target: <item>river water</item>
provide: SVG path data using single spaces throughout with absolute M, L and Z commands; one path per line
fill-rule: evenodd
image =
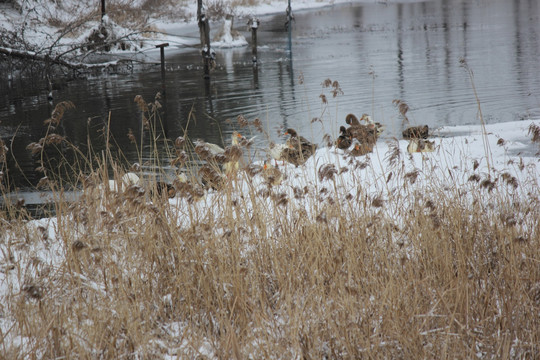
M 0 85 L 0 135 L 10 148 L 7 162 L 10 188 L 29 189 L 43 176 L 34 170 L 37 162 L 24 147 L 30 142 L 39 140 L 44 134 L 43 121 L 48 118 L 55 103 L 65 100 L 73 101 L 76 108 L 65 113 L 60 131 L 84 153 L 88 147 L 88 138 L 97 154 L 104 146 L 104 126 L 110 123 L 110 134 L 115 138 L 114 151 L 121 150 L 129 163 L 140 161 L 137 147 L 128 140 L 129 128 L 139 140 L 141 129 L 141 114 L 133 100 L 137 94 L 152 102 L 156 93 L 166 91 L 161 114 L 166 137 L 173 139 L 187 131 L 189 138 L 227 144 L 231 131 L 239 129 L 236 119 L 240 114 L 250 121 L 259 117 L 272 140 L 283 141 L 279 134 L 287 127 L 294 127 L 303 135 L 320 143 L 325 133 L 335 136 L 347 113 L 368 113 L 388 127 L 382 137 L 398 136 L 405 125 L 392 100 L 404 100 L 409 106 L 408 119 L 411 125 L 428 124 L 433 130 L 444 125 L 479 124 L 478 103 L 473 91 L 474 84 L 485 122 L 492 123 L 523 119 L 540 115 L 540 6 L 536 0 L 435 0 L 425 1 L 351 3 L 307 11 L 295 11 L 291 41 L 285 28 L 285 7 L 277 14 L 260 17 L 261 23 L 258 32 L 258 66 L 253 66 L 250 47 L 231 49 L 216 49 L 216 67 L 208 81 L 203 78 L 200 56 L 197 48 L 177 47 L 173 42 L 166 50 L 166 77 L 162 79 L 159 64 L 133 71 L 59 83 L 54 92 L 54 105 L 48 102 L 46 89 L 28 81 L 17 81 Z M 262 158 L 269 139 L 251 127 L 240 129 L 249 136 L 258 134 L 254 148 Z M 198 36 L 197 29 L 180 26 L 167 31 L 180 35 Z M 236 18 L 235 27 L 250 41 L 246 18 Z M 330 88 L 322 87 L 326 78 L 338 82 L 341 90 L 334 98 Z M 159 51 L 149 53 L 151 62 L 159 59 Z M 472 74 L 472 78 L 459 61 L 464 58 Z M 144 148 L 142 162 L 149 157 L 149 148 Z M 327 103 L 323 103 L 321 94 L 326 95 Z M 166 168 L 169 158 L 161 165 Z

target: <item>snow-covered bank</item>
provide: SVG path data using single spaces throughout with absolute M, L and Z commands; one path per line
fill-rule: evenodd
M 149 12 L 145 9 L 143 18 L 135 16 L 141 12 L 142 2 L 133 2 L 128 5 L 111 1 L 107 3 L 107 9 L 114 9 L 100 22 L 100 9 L 97 2 L 95 7 L 72 0 L 59 3 L 39 0 L 30 4 L 22 1 L 17 8 L 7 4 L 1 4 L 0 21 L 4 35 L 4 46 L 8 45 L 14 47 L 23 45 L 35 51 L 56 47 L 58 54 L 66 51 L 73 53 L 84 52 L 84 47 L 79 49 L 81 45 L 101 39 L 113 44 L 108 47 L 107 53 L 127 53 L 153 50 L 157 44 L 167 42 L 179 48 L 196 46 L 198 42 L 193 33 L 197 31 L 197 13 L 196 2 L 180 4 L 164 1 Z M 259 2 L 252 6 L 233 6 L 229 0 L 219 4 L 204 4 L 207 6 L 222 7 L 218 10 L 237 16 L 257 16 L 286 11 L 286 4 L 277 1 L 267 2 Z M 320 1 L 302 0 L 294 3 L 293 10 L 298 10 L 329 6 L 345 1 L 324 0 Z M 226 47 L 245 46 L 247 42 L 234 37 L 228 36 L 216 40 L 216 47 Z M 105 25 L 106 33 L 100 28 L 102 21 Z M 8 36 L 9 32 L 15 36 Z M 76 13 L 78 18 L 73 18 Z
M 222 191 L 210 190 L 200 201 L 190 202 L 183 198 L 174 198 L 160 211 L 161 204 L 135 204 L 134 212 L 107 206 L 97 210 L 74 207 L 59 217 L 30 221 L 20 227 L 2 218 L 3 232 L 0 237 L 0 328 L 4 341 L 4 354 L 18 354 L 45 348 L 54 342 L 46 336 L 40 341 L 24 335 L 25 325 L 18 323 L 21 307 L 35 310 L 34 304 L 56 299 L 74 308 L 81 317 L 62 320 L 60 327 L 78 339 L 86 339 L 100 323 L 101 313 L 112 319 L 123 315 L 105 305 L 111 296 L 122 296 L 114 284 L 129 280 L 122 291 L 130 291 L 131 285 L 152 268 L 172 257 L 178 256 L 181 264 L 199 264 L 193 282 L 208 273 L 219 274 L 217 259 L 211 262 L 197 258 L 192 252 L 196 246 L 202 246 L 203 254 L 212 246 L 223 247 L 217 253 L 229 250 L 238 235 L 240 251 L 233 263 L 249 266 L 252 254 L 267 248 L 280 249 L 283 245 L 276 242 L 279 234 L 300 232 L 304 223 L 322 223 L 332 238 L 327 240 L 338 248 L 347 242 L 339 234 L 344 231 L 344 220 L 351 218 L 355 230 L 359 221 L 368 233 L 377 227 L 372 221 L 391 222 L 383 244 L 373 243 L 367 253 L 375 258 L 377 249 L 386 249 L 384 264 L 374 260 L 380 272 L 394 259 L 416 261 L 426 245 L 419 240 L 440 236 L 437 231 L 410 236 L 410 221 L 423 214 L 410 211 L 425 211 L 437 221 L 445 221 L 447 201 L 455 201 L 465 211 L 471 207 L 481 208 L 480 216 L 494 212 L 494 235 L 500 223 L 512 228 L 513 240 L 537 248 L 538 238 L 528 238 L 537 233 L 536 211 L 540 194 L 539 144 L 532 141 L 537 120 L 487 125 L 485 133 L 480 126 L 446 127 L 438 131 L 433 152 L 407 154 L 408 140 L 379 142 L 371 154 L 355 157 L 332 146 L 322 147 L 302 166 L 278 165 L 284 176 L 280 184 L 270 187 L 261 173 L 251 176 L 241 171 L 236 181 Z M 136 340 L 130 352 L 144 354 L 155 347 L 171 358 L 203 354 L 213 359 L 225 345 L 213 343 L 208 334 L 196 334 L 195 329 L 207 320 L 179 318 L 172 309 L 182 310 L 190 289 L 184 282 L 174 285 L 174 292 L 152 300 L 141 300 L 153 294 L 127 293 L 129 303 L 138 303 L 145 314 L 153 311 L 152 306 L 162 306 L 170 312 L 169 318 L 160 315 L 155 326 L 146 321 L 133 319 L 135 326 L 152 326 L 152 334 Z M 265 328 L 255 326 L 251 335 L 259 346 L 247 351 L 259 355 L 259 347 L 274 343 L 274 336 L 295 323 L 276 309 L 275 318 L 265 317 Z M 216 287 L 224 290 L 223 298 L 209 298 L 204 301 L 222 303 L 235 288 L 229 283 L 215 283 Z M 368 319 L 367 308 L 377 306 L 376 293 L 364 301 L 357 316 Z M 286 300 L 280 294 L 289 289 L 275 289 L 274 306 L 282 311 Z M 144 228 L 161 226 L 156 238 L 145 239 Z M 293 303 L 307 302 L 313 297 L 293 292 Z M 144 254 L 149 250 L 162 255 L 145 264 Z M 471 275 L 486 278 L 488 274 L 476 274 L 475 260 L 471 257 Z M 59 285 L 69 275 L 75 290 Z M 79 308 L 78 301 L 90 301 L 94 309 Z M 327 301 L 320 299 L 328 312 L 333 301 L 330 294 Z M 520 337 L 511 349 L 523 351 L 520 341 L 528 342 Z M 367 240 L 358 238 L 351 245 L 362 248 Z M 88 294 L 70 304 L 69 297 L 80 293 Z M 496 244 L 488 243 L 491 252 L 504 251 Z M 128 248 L 135 248 L 134 258 L 124 256 Z M 96 353 L 93 342 L 88 342 L 86 352 Z M 439 294 L 435 294 L 429 311 L 438 304 Z M 282 349 L 295 353 L 295 344 L 289 344 Z M 140 228 L 124 227 L 134 219 Z M 249 224 L 259 218 L 274 222 Z M 376 320 L 374 330 L 383 326 L 382 320 Z M 103 219 L 92 225 L 93 214 Z M 532 256 L 518 253 L 523 262 Z M 282 228 L 283 224 L 296 224 L 296 228 Z M 306 261 L 298 261 L 294 266 L 305 267 Z M 166 240 L 154 249 L 161 236 Z M 355 257 L 345 251 L 344 258 Z M 347 289 L 356 285 L 346 282 Z M 143 284 L 154 281 L 143 278 Z M 310 315 L 303 316 L 309 324 Z M 314 246 L 320 241 L 313 237 Z M 165 218 L 173 223 L 163 224 Z M 141 212 L 139 206 L 149 209 Z M 212 244 L 206 243 L 212 235 Z M 152 277 L 162 276 L 157 272 Z

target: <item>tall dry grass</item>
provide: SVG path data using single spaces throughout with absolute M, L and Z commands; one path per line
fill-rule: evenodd
M 337 188 L 345 175 L 375 166 L 369 158 L 340 175 L 329 167 L 312 186 L 295 192 L 296 199 L 277 187 L 258 183 L 253 172 L 241 170 L 197 202 L 192 189 L 202 185 L 188 175 L 192 185 L 177 184 L 177 197 L 172 200 L 154 190 L 158 185 L 151 179 L 144 185 L 130 185 L 123 191 L 109 191 L 105 181 L 114 176 L 118 182 L 127 169 L 108 152 L 79 162 L 85 164 L 84 195 L 75 204 L 56 203 L 56 220 L 29 221 L 1 213 L 2 291 L 0 304 L 0 357 L 8 359 L 25 358 L 277 358 L 281 359 L 398 358 L 538 358 L 540 339 L 539 192 L 537 187 L 501 175 L 500 182 L 471 177 L 467 189 L 447 189 L 435 175 L 424 187 L 413 188 L 419 173 L 403 171 L 400 149 L 394 148 L 382 162 L 394 174 L 385 181 L 403 186 L 405 191 L 378 196 L 368 193 L 359 174 L 356 190 L 345 197 Z M 176 142 L 175 156 L 185 160 L 186 137 Z M 158 109 L 138 101 L 145 119 L 151 119 Z M 527 186 L 526 196 L 515 196 L 513 188 Z M 188 174 L 197 174 L 197 169 L 187 169 Z

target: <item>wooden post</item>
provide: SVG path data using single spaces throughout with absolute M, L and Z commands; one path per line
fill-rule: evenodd
M 257 62 L 257 31 L 259 24 L 260 20 L 256 18 L 252 18 L 247 24 L 251 26 L 252 40 L 252 60 L 254 65 L 256 66 Z
M 101 0 L 101 18 L 103 21 L 103 18 L 106 14 L 105 0 Z
M 201 47 L 202 49 L 201 51 L 203 59 L 204 69 L 204 77 L 209 79 L 209 74 L 211 66 L 211 62 L 213 61 L 213 55 L 211 51 L 210 44 L 210 31 L 209 22 L 207 17 L 202 6 L 202 0 L 197 0 L 198 6 L 197 10 L 198 20 L 198 24 L 200 32 Z

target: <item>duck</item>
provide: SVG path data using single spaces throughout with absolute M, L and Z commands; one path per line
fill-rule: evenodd
M 240 167 L 239 161 L 242 160 L 243 153 L 239 144 L 242 142 L 248 144 L 254 140 L 252 139 L 247 139 L 242 135 L 236 131 L 233 131 L 231 138 L 231 145 L 224 149 L 219 145 L 198 140 L 195 143 L 195 151 L 202 160 L 208 160 L 206 161 L 222 164 L 223 171 L 229 176 L 233 175 Z
M 124 174 L 119 182 L 113 179 L 108 180 L 108 187 L 109 191 L 118 192 L 124 192 L 129 186 L 134 185 L 140 185 L 140 179 L 138 175 L 132 172 L 128 172 Z M 100 188 L 102 188 L 101 185 Z
M 416 138 L 418 139 L 420 138 L 425 139 L 428 137 L 429 133 L 429 129 L 428 125 L 425 125 L 421 126 L 414 126 L 406 128 L 402 133 L 404 139 L 412 139 Z
M 286 143 L 290 148 L 298 151 L 306 158 L 305 160 L 315 153 L 318 146 L 317 144 L 312 143 L 302 136 L 298 135 L 298 133 L 293 128 L 288 128 L 284 134 L 285 135 L 290 135 L 290 137 Z
M 431 141 L 423 139 L 416 138 L 412 138 L 409 143 L 407 147 L 407 151 L 410 153 L 423 152 L 433 152 L 435 147 L 435 145 L 433 141 Z
M 285 144 L 277 144 L 272 141 L 270 141 L 269 145 L 268 152 L 272 158 L 276 161 L 276 165 L 278 160 L 279 161 L 286 161 L 285 156 L 286 150 L 287 152 L 288 146 Z
M 367 114 L 363 114 L 360 120 L 353 114 L 348 114 L 346 117 L 346 122 L 349 126 L 346 131 L 354 138 L 357 138 L 359 141 L 364 142 L 368 141 L 369 142 L 375 143 L 384 130 L 385 126 L 379 123 L 374 122 L 371 117 Z M 359 123 L 364 120 L 365 124 Z
M 351 113 L 346 116 L 346 123 L 350 126 L 349 129 L 359 127 L 366 127 L 369 129 L 373 129 L 377 138 L 382 134 L 385 129 L 385 126 L 378 122 L 374 122 L 371 116 L 365 113 L 364 112 L 359 120 L 354 114 Z M 364 124 L 361 123 L 363 120 Z
M 352 147 L 350 151 L 350 154 L 356 157 L 357 156 L 362 156 L 373 151 L 374 143 L 369 143 L 367 142 L 363 143 L 357 140 L 358 139 L 353 139 L 352 143 Z
M 291 163 L 297 167 L 304 164 L 311 155 L 307 151 L 304 153 L 301 151 L 292 147 L 292 145 L 282 144 L 277 144 L 271 141 L 269 147 L 269 152 L 271 156 L 275 159 L 277 166 L 277 162 L 280 161 Z
M 352 137 L 345 127 L 346 126 L 340 126 L 340 134 L 336 141 L 336 147 L 343 150 L 347 149 L 351 146 L 352 142 Z

